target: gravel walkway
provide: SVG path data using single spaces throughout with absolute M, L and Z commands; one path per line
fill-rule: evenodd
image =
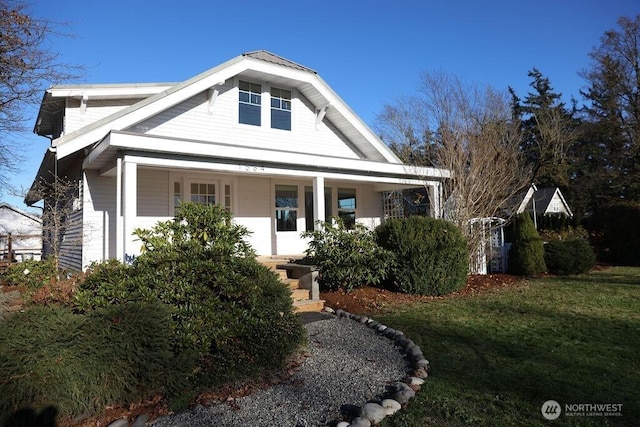
M 362 323 L 346 318 L 329 317 L 325 320 L 305 324 L 308 335 L 308 348 L 310 355 L 289 381 L 233 401 L 240 409 L 235 409 L 225 404 L 203 407 L 159 419 L 151 425 L 158 427 L 181 426 L 251 426 L 258 427 L 287 426 L 296 427 L 323 426 L 342 419 L 341 414 L 347 413 L 354 416 L 353 411 L 386 391 L 384 387 L 407 376 L 407 364 L 400 352 L 389 339 L 382 337 Z

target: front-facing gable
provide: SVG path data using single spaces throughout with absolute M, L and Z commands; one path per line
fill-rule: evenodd
M 196 104 L 205 104 L 207 109 L 215 108 L 219 97 L 227 91 L 229 100 L 237 93 L 237 84 L 239 80 L 247 81 L 268 82 L 269 87 L 288 88 L 299 94 L 299 106 L 305 104 L 313 116 L 313 120 L 335 131 L 334 134 L 349 146 L 355 157 L 366 160 L 393 163 L 401 163 L 389 148 L 373 133 L 314 71 L 272 54 L 264 51 L 257 51 L 244 54 L 211 69 L 184 82 L 173 86 L 99 120 L 58 138 L 53 141 L 59 160 L 90 146 L 105 137 L 110 131 L 125 131 L 144 132 L 154 118 L 173 109 L 180 109 L 180 104 L 189 103 L 198 98 L 205 102 L 196 101 Z M 229 114 L 236 110 L 232 109 L 225 113 Z

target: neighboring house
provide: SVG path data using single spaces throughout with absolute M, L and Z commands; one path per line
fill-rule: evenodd
M 0 260 L 14 260 L 21 261 L 29 259 L 40 260 L 42 252 L 42 222 L 40 218 L 5 203 L 0 203 Z
M 574 216 L 559 188 L 537 188 L 533 183 L 526 193 L 522 196 L 516 211 L 516 215 L 526 211 L 532 214 L 534 219 L 541 215 L 546 216 L 556 215 L 558 216 L 563 215 L 570 218 Z
M 28 205 L 40 202 L 36 186 L 42 180 L 51 181 L 54 175 L 79 182 L 73 217 L 80 220 L 66 232 L 80 238 L 80 242 L 65 252 L 60 264 L 67 268 L 82 269 L 93 261 L 115 258 L 125 261 L 140 253 L 140 244 L 133 235 L 134 228 L 150 228 L 158 221 L 170 219 L 180 200 L 220 204 L 233 213 L 235 221 L 251 230 L 250 242 L 259 255 L 299 255 L 308 247 L 300 235 L 320 220 L 340 216 L 347 224 L 360 223 L 373 228 L 385 218 L 384 194 L 409 188 L 427 187 L 433 217 L 440 215 L 441 180 L 449 176 L 445 170 L 406 166 L 313 70 L 265 51 L 256 51 L 243 54 L 184 82 L 166 84 L 64 85 L 47 89 L 35 125 L 35 133 L 51 139 L 51 147 L 47 150 L 33 185 L 25 200 Z

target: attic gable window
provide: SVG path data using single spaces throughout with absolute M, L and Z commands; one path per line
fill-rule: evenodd
M 261 126 L 261 96 L 262 90 L 261 85 L 244 81 L 239 81 L 239 123 L 257 126 Z
M 275 129 L 291 130 L 291 91 L 277 88 L 271 88 L 271 127 Z

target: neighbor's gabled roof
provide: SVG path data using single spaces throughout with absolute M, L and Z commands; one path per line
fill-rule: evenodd
M 326 108 L 325 117 L 369 160 L 393 163 L 402 163 L 386 144 L 379 139 L 368 127 L 324 81 L 313 70 L 266 51 L 254 51 L 243 54 L 192 78 L 168 88 L 104 118 L 54 140 L 52 144 L 57 150 L 58 160 L 87 147 L 104 138 L 111 130 L 122 131 L 138 123 L 213 87 L 219 85 L 236 76 L 268 80 L 273 83 L 294 87 L 318 109 Z

